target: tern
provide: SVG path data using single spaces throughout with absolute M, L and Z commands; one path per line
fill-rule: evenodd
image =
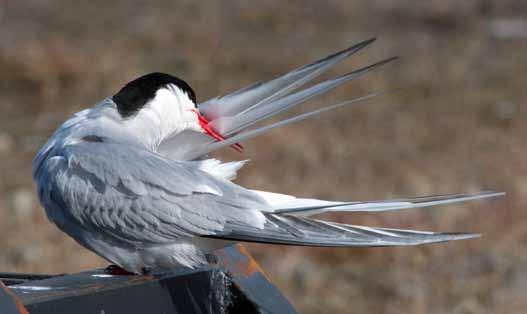
M 209 256 L 214 250 L 238 241 L 288 245 L 335 247 L 407 246 L 473 238 L 479 234 L 431 232 L 350 225 L 311 218 L 315 214 L 326 212 L 374 212 L 431 206 L 498 196 L 503 193 L 488 192 L 374 201 L 330 201 L 303 198 L 245 188 L 232 182 L 245 161 L 223 162 L 207 155 L 223 147 L 244 150 L 240 143 L 273 129 L 306 119 L 315 115 L 374 97 L 377 93 L 334 104 L 263 126 L 255 127 L 257 123 L 277 115 L 359 77 L 395 59 L 389 58 L 335 78 L 306 86 L 311 81 L 345 59 L 372 43 L 375 39 L 369 39 L 271 80 L 257 83 L 226 95 L 198 103 L 193 89 L 183 80 L 165 73 L 150 73 L 129 82 L 114 95 L 103 100 L 93 107 L 79 112 L 60 126 L 33 159 L 33 175 L 40 201 L 50 221 L 81 245 L 128 272 L 137 274 L 166 271 L 177 266 L 194 268 L 209 262 Z

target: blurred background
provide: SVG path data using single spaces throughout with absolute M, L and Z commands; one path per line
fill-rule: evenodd
M 323 218 L 355 224 L 440 231 L 471 231 L 485 234 L 480 239 L 412 248 L 341 249 L 249 246 L 268 274 L 301 313 L 521 313 L 527 306 L 527 142 L 527 114 L 527 1 L 442 0 L 422 1 L 359 0 L 355 1 L 117 1 L 96 0 L 83 2 L 41 0 L 23 1 L 0 0 L 0 271 L 55 273 L 76 272 L 108 264 L 75 243 L 47 221 L 35 195 L 31 174 L 31 159 L 53 130 L 73 113 L 115 93 L 127 81 L 151 71 L 164 71 L 183 78 L 194 88 L 200 101 L 264 80 L 375 35 L 377 42 L 337 67 L 330 75 L 340 74 L 395 54 L 401 59 L 298 109 L 298 112 L 383 89 L 402 87 L 402 91 L 323 115 L 308 121 L 281 129 L 246 143 L 245 155 L 225 151 L 217 155 L 222 158 L 251 159 L 236 182 L 252 188 L 327 199 L 365 200 L 488 190 L 507 191 L 507 197 L 454 206 L 389 213 L 330 215 Z

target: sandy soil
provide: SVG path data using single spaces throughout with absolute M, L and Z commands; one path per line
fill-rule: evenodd
M 329 215 L 324 218 L 356 224 L 428 230 L 481 232 L 485 236 L 476 240 L 414 248 L 332 249 L 250 246 L 271 277 L 302 313 L 519 313 L 527 307 L 527 213 L 526 111 L 527 99 L 527 3 L 520 1 L 409 1 L 269 1 L 263 2 L 123 1 L 92 1 L 81 4 L 70 1 L 0 1 L 0 267 L 4 271 L 47 272 L 74 272 L 107 264 L 80 247 L 49 224 L 36 198 L 30 172 L 31 158 L 55 128 L 71 114 L 111 94 L 131 78 L 152 71 L 170 72 L 187 80 L 195 89 L 200 101 L 276 75 L 371 36 L 380 38 L 373 46 L 339 66 L 332 74 L 343 73 L 381 58 L 399 55 L 401 60 L 297 110 L 301 112 L 326 102 L 343 100 L 375 90 L 400 87 L 401 91 L 274 132 L 244 144 L 248 150 L 243 156 L 227 151 L 218 155 L 223 158 L 251 158 L 237 182 L 258 189 L 329 199 L 362 200 L 486 190 L 507 191 L 505 198 L 462 205 L 385 214 Z

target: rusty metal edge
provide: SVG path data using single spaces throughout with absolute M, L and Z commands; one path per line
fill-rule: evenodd
M 25 307 L 22 302 L 8 287 L 4 285 L 2 281 L 0 281 L 0 293 L 2 293 L 12 300 L 14 306 L 17 311 L 18 314 L 29 314 L 29 313 Z M 5 313 L 6 314 L 11 314 L 9 313 Z M 2 310 L 1 307 L 0 310 Z
M 219 264 L 228 271 L 232 278 L 234 284 L 239 290 L 243 292 L 245 296 L 259 308 L 267 313 L 297 313 L 292 305 L 278 289 L 269 279 L 261 267 L 244 246 L 238 243 L 216 251 L 215 254 L 218 259 Z M 265 282 L 267 294 L 264 296 L 254 290 L 251 283 L 258 279 Z M 269 297 L 273 298 L 270 301 Z M 275 308 L 274 312 L 272 308 Z
M 254 259 L 243 245 L 239 244 L 235 244 L 231 247 L 240 254 L 245 260 L 236 257 L 228 253 L 229 247 L 216 251 L 215 253 L 218 258 L 222 266 L 229 270 L 231 274 L 235 277 L 241 277 L 248 278 L 257 273 L 261 273 L 267 280 L 268 278 L 258 263 Z

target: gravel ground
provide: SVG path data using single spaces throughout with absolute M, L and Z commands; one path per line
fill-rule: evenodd
M 153 71 L 165 71 L 186 79 L 194 88 L 200 101 L 270 77 L 375 35 L 379 41 L 332 72 L 333 76 L 386 57 L 398 55 L 402 59 L 299 109 L 306 110 L 380 89 L 401 88 L 398 92 L 271 133 L 246 143 L 247 151 L 243 156 L 227 151 L 217 155 L 222 158 L 252 159 L 239 176 L 238 183 L 255 188 L 327 199 L 361 200 L 487 190 L 507 191 L 505 198 L 462 205 L 384 214 L 329 215 L 323 218 L 357 224 L 428 230 L 482 232 L 481 239 L 413 248 L 321 249 L 253 245 L 249 246 L 271 278 L 302 313 L 522 313 L 527 306 L 527 180 L 526 114 L 527 96 L 527 3 L 520 1 L 386 1 L 227 1 L 223 2 L 165 1 L 93 1 L 81 3 L 48 0 L 14 1 L 2 0 L 0 4 L 0 263 L 2 271 L 47 272 L 73 272 L 105 265 L 105 261 L 83 249 L 48 223 L 35 195 L 31 175 L 31 158 L 51 133 L 67 116 L 102 99 L 136 76 Z

